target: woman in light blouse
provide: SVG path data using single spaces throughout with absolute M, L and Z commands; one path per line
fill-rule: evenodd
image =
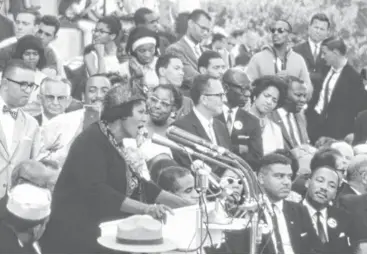
M 252 101 L 253 102 L 249 112 L 258 118 L 259 118 L 262 131 L 263 147 L 264 155 L 268 154 L 278 149 L 283 149 L 284 147 L 282 132 L 280 126 L 274 122 L 268 117 L 271 112 L 282 105 L 285 95 L 285 90 L 287 87 L 286 83 L 280 78 L 272 75 L 268 75 L 257 79 L 253 82 Z

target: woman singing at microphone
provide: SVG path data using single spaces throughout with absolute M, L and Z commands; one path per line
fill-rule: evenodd
M 41 242 L 46 253 L 80 253 L 89 254 L 110 252 L 98 245 L 97 240 L 100 234 L 99 225 L 102 222 L 123 218 L 133 214 L 148 214 L 158 219 L 164 220 L 166 212 L 171 210 L 168 206 L 179 207 L 186 204 L 184 200 L 157 187 L 139 168 L 142 164 L 123 145 L 123 138 L 137 138 L 140 128 L 145 124 L 147 117 L 145 99 L 132 91 L 127 84 L 113 88 L 106 94 L 101 117 L 101 121 L 92 124 L 77 137 L 72 145 L 54 190 L 53 211 L 47 229 Z

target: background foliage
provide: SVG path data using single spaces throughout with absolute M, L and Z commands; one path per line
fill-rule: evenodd
M 359 71 L 362 67 L 367 66 L 367 0 L 205 0 L 205 7 L 211 14 L 215 15 L 215 24 L 222 27 L 229 33 L 235 29 L 249 29 L 247 40 L 252 47 L 260 47 L 269 41 L 268 27 L 272 20 L 279 18 L 287 19 L 292 25 L 294 34 L 292 39 L 293 43 L 298 43 L 306 39 L 308 23 L 312 15 L 318 12 L 322 12 L 328 15 L 332 23 L 331 30 L 331 35 L 341 36 L 345 41 L 349 50 L 348 52 L 350 61 Z M 161 2 L 161 15 L 168 11 Z M 168 0 L 162 0 L 163 2 Z

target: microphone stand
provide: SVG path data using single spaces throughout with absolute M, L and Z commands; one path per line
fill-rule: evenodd
M 204 227 L 204 217 L 205 211 L 206 209 L 204 208 L 205 204 L 205 196 L 208 189 L 208 178 L 205 173 L 200 173 L 200 170 L 195 172 L 195 187 L 197 191 L 199 194 L 199 214 L 197 218 L 197 229 L 199 229 L 200 233 L 199 245 L 200 244 L 199 250 L 199 254 L 205 254 L 204 248 L 204 244 L 206 237 L 205 238 Z

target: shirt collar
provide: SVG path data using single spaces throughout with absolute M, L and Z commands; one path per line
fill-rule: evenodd
M 318 43 L 313 42 L 310 37 L 309 39 L 308 37 L 308 41 L 310 45 L 314 47 L 317 46 L 318 49 L 322 48 L 321 47 L 322 41 Z
M 274 203 L 272 203 L 276 206 L 277 210 L 279 210 L 281 213 L 283 211 L 284 201 L 283 199 L 281 200 Z
M 0 98 L 0 110 L 2 110 L 2 108 L 6 105 L 7 107 L 7 105 L 1 95 Z M 11 108 L 12 111 L 18 111 L 18 108 Z
M 209 121 L 204 115 L 200 113 L 196 107 L 194 107 L 193 110 L 196 115 L 197 116 L 199 120 L 206 129 L 209 125 L 213 125 L 213 119 L 212 117 Z
M 306 200 L 308 199 L 304 199 L 303 201 L 303 205 L 307 208 L 309 212 L 311 217 L 313 217 L 317 212 L 317 210 Z M 323 219 L 327 219 L 327 208 L 323 208 L 325 209 L 320 210 L 321 216 L 322 214 Z
M 343 64 L 340 68 L 336 69 L 333 67 L 331 67 L 331 71 L 332 70 L 336 73 L 340 73 L 344 68 L 346 65 L 348 61 L 346 58 L 343 62 Z
M 223 112 L 225 115 L 226 116 L 228 115 L 229 107 L 227 105 L 223 104 Z M 239 107 L 235 107 L 233 108 L 232 109 L 232 114 L 236 115 L 237 111 L 238 111 Z
M 199 44 L 195 44 L 189 37 L 185 35 L 184 38 L 184 40 L 188 43 L 190 47 L 194 48 Z
M 284 118 L 290 113 L 283 108 L 278 108 L 278 112 L 281 118 L 282 117 L 283 118 L 284 116 Z

